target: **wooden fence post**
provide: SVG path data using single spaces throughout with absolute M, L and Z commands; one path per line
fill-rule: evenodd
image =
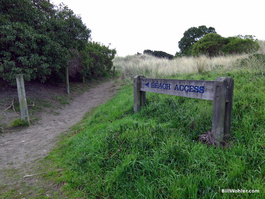
M 141 106 L 143 106 L 145 104 L 146 100 L 146 92 L 144 92 L 140 90 L 141 86 L 141 78 L 144 78 L 144 76 L 135 76 L 134 79 L 134 112 L 138 112 L 140 110 Z
M 234 80 L 231 78 L 226 78 L 225 82 L 226 92 L 226 97 L 225 114 L 225 124 L 224 139 L 226 139 L 230 137 L 230 130 L 232 118 L 232 112 L 233 96 L 234 84 Z
M 216 79 L 215 88 L 214 100 L 213 107 L 212 131 L 212 133 L 217 145 L 221 145 L 220 144 L 223 140 L 228 138 L 230 135 L 231 118 L 232 114 L 232 109 L 233 87 L 233 79 L 231 78 L 221 77 Z
M 113 67 L 113 75 L 114 77 L 116 73 L 116 69 L 114 65 Z
M 66 78 L 65 76 L 66 80 L 66 91 L 68 95 L 70 93 L 70 89 L 69 76 L 69 67 L 66 67 Z
M 24 83 L 23 74 L 18 74 L 20 75 L 16 75 L 16 79 L 17 85 L 18 95 L 20 107 L 20 111 L 21 119 L 22 120 L 28 123 L 28 125 L 30 124 L 28 110 L 27 102 L 26 97 L 25 88 Z

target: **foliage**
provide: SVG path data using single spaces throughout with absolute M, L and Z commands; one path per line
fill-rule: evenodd
M 173 58 L 174 56 L 165 52 L 161 51 L 156 51 L 148 50 L 144 50 L 144 52 L 142 53 L 150 55 L 160 58 L 174 59 Z
M 211 57 L 216 56 L 222 54 L 236 54 L 249 53 L 257 51 L 259 48 L 259 44 L 255 41 L 247 37 L 245 39 L 238 37 L 232 37 L 224 38 L 217 34 L 213 33 L 206 35 L 196 43 L 192 46 L 192 55 L 198 55 L 202 54 L 207 55 Z
M 67 64 L 68 53 L 67 49 L 62 47 L 57 43 L 53 41 L 45 35 L 39 33 L 31 27 L 26 24 L 16 22 L 12 22 L 5 25 L 0 26 L 0 35 L 1 39 L 0 48 L 0 77 L 6 81 L 14 84 L 16 74 L 23 73 L 26 81 L 37 79 L 43 82 L 47 79 L 52 72 L 58 71 Z
M 12 121 L 10 125 L 12 127 L 20 127 L 29 126 L 29 123 L 27 121 L 19 119 L 15 119 L 17 120 Z
M 88 43 L 87 43 L 85 48 L 82 52 L 83 58 L 83 65 L 84 65 L 82 69 L 81 74 L 83 78 L 88 78 L 88 79 L 93 77 L 106 76 L 110 71 L 113 65 L 112 59 L 115 57 L 116 51 L 115 49 L 111 49 L 108 47 L 95 42 L 90 42 Z
M 192 55 L 198 55 L 203 54 L 211 56 L 215 56 L 220 54 L 221 52 L 221 50 L 224 45 L 226 41 L 225 39 L 218 34 L 214 33 L 211 33 L 206 35 L 192 46 Z
M 194 44 L 205 35 L 211 33 L 216 33 L 215 29 L 212 27 L 207 28 L 207 27 L 203 25 L 198 27 L 192 27 L 185 31 L 183 36 L 181 40 L 179 42 L 179 46 L 180 52 L 176 54 L 179 55 L 191 55 L 192 48 L 193 44 Z
M 90 37 L 90 35 L 91 31 L 84 25 L 80 17 L 74 14 L 74 12 L 66 6 L 65 7 L 62 3 L 58 9 L 57 9 L 55 14 L 46 21 L 46 23 L 41 31 L 48 35 L 51 38 L 62 46 L 68 49 L 75 49 L 82 50 Z
M 85 49 L 87 43 L 91 32 L 83 23 L 80 17 L 74 14 L 75 13 L 66 6 L 62 4 L 57 8 L 48 2 L 43 0 L 0 0 L 0 36 L 1 40 L 0 45 L 0 78 L 3 79 L 11 84 L 15 84 L 15 74 L 23 73 L 26 81 L 35 80 L 44 82 L 48 79 L 52 80 L 64 79 L 65 69 L 68 65 L 73 55 L 71 52 L 75 50 L 78 51 Z
M 229 37 L 227 38 L 228 42 L 221 50 L 226 54 L 234 54 L 249 53 L 257 51 L 259 48 L 259 46 L 257 42 L 249 38 L 230 37 Z

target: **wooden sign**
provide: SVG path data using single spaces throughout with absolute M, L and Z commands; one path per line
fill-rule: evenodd
M 142 78 L 141 81 L 141 86 L 140 90 L 142 91 L 149 92 L 159 93 L 171 95 L 184 96 L 182 97 L 197 98 L 202 99 L 213 100 L 214 96 L 214 90 L 215 82 L 213 81 L 188 80 L 183 80 L 161 79 L 156 79 Z
M 138 112 L 145 103 L 146 99 L 146 92 L 160 93 L 170 95 L 175 95 L 185 97 L 202 99 L 214 101 L 213 106 L 212 134 L 217 144 L 223 141 L 224 138 L 229 137 L 230 133 L 232 107 L 233 87 L 234 83 L 232 78 L 224 77 L 217 78 L 215 81 L 189 80 L 162 79 L 154 79 L 146 78 L 143 76 L 136 76 L 134 79 L 134 111 Z

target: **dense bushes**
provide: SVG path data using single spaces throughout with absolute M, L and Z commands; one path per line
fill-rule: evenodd
M 1 40 L 0 45 L 0 78 L 11 84 L 15 84 L 15 75 L 23 73 L 26 81 L 35 80 L 42 82 L 49 80 L 63 81 L 65 77 L 65 69 L 74 62 L 78 60 L 78 64 L 73 66 L 71 73 L 75 77 L 83 77 L 87 78 L 94 75 L 99 76 L 108 72 L 112 65 L 111 61 L 115 54 L 115 50 L 111 50 L 107 47 L 94 43 L 88 43 L 91 31 L 84 25 L 80 17 L 76 15 L 67 6 L 61 5 L 57 7 L 44 0 L 0 0 L 0 36 Z
M 82 52 L 83 56 L 83 62 L 84 66 L 81 72 L 82 76 L 87 79 L 88 77 L 88 79 L 92 77 L 106 76 L 110 71 L 113 65 L 112 61 L 115 56 L 116 52 L 116 50 L 112 50 L 105 46 L 97 43 L 95 42 L 90 42 L 92 43 L 87 43 L 85 48 Z
M 259 48 L 259 47 L 258 43 L 253 40 L 249 38 L 244 39 L 236 37 L 230 37 L 226 39 L 228 43 L 222 48 L 222 51 L 226 54 L 237 54 L 253 52 L 257 51 Z
M 27 82 L 33 79 L 37 79 L 43 82 L 47 79 L 52 72 L 59 72 L 61 68 L 67 64 L 67 60 L 70 58 L 67 49 L 63 47 L 56 42 L 52 41 L 48 36 L 41 34 L 37 32 L 29 25 L 16 22 L 11 23 L 0 26 L 0 35 L 1 39 L 0 48 L 0 77 L 11 84 L 15 82 L 15 74 L 24 74 L 24 78 Z
M 174 56 L 165 52 L 161 51 L 156 51 L 148 50 L 144 50 L 144 52 L 142 53 L 147 54 L 160 58 L 174 59 L 173 58 Z
M 202 54 L 210 56 L 214 56 L 222 54 L 238 54 L 254 52 L 258 50 L 259 46 L 257 42 L 252 39 L 248 38 L 244 39 L 239 37 L 231 37 L 225 38 L 215 33 L 209 33 L 211 34 L 207 34 L 201 39 L 192 46 L 192 55 L 200 55 Z

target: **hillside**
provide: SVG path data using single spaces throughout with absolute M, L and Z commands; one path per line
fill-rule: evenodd
M 225 56 L 210 58 L 203 56 L 195 58 L 191 57 L 183 57 L 172 60 L 160 59 L 144 55 L 139 56 L 117 57 L 114 61 L 115 69 L 120 74 L 122 87 L 113 99 L 89 112 L 80 122 L 61 136 L 57 148 L 46 158 L 40 161 L 35 161 L 33 165 L 27 163 L 22 165 L 23 169 L 14 169 L 15 163 L 3 161 L 6 166 L 12 168 L 2 170 L 2 180 L 15 179 L 10 185 L 1 184 L 0 191 L 1 198 L 10 198 L 26 197 L 37 198 L 162 198 L 265 198 L 264 182 L 265 160 L 264 156 L 265 144 L 264 130 L 265 110 L 265 70 L 264 47 L 257 54 Z M 232 77 L 235 83 L 230 143 L 224 147 L 215 147 L 201 142 L 198 137 L 211 129 L 212 101 L 171 96 L 161 94 L 147 93 L 147 104 L 136 115 L 133 111 L 133 91 L 132 78 L 136 75 L 143 75 L 147 77 L 160 78 L 206 80 L 214 80 L 218 77 Z M 9 134 L 17 138 L 8 140 L 14 142 L 14 149 L 19 152 L 25 140 L 23 136 L 33 137 L 25 131 L 19 136 L 15 134 Z M 241 190 L 254 193 L 222 193 L 228 189 Z M 19 158 L 25 162 L 32 156 L 23 154 Z M 14 156 L 13 160 L 19 160 L 10 148 L 5 148 Z M 24 145 L 34 151 L 33 142 Z M 79 103 L 84 114 L 82 98 Z M 61 116 L 68 116 L 66 109 Z M 113 86 L 106 84 L 107 88 L 111 89 Z M 93 96 L 86 97 L 92 101 Z M 51 116 L 49 121 L 53 122 Z
M 55 161 L 54 166 L 65 169 L 60 175 L 55 173 L 52 177 L 58 179 L 64 184 L 65 190 L 69 190 L 69 198 L 209 198 L 265 198 L 264 182 L 265 160 L 264 156 L 265 144 L 264 130 L 265 126 L 265 73 L 264 55 L 246 55 L 237 57 L 231 56 L 228 62 L 227 57 L 217 57 L 210 60 L 206 57 L 192 58 L 182 58 L 170 61 L 138 56 L 117 58 L 114 63 L 123 78 L 123 86 L 115 97 L 85 117 L 81 124 L 75 127 L 70 134 L 50 156 L 49 160 Z M 163 77 L 179 79 L 214 80 L 218 77 L 232 77 L 235 83 L 230 146 L 224 148 L 205 145 L 197 137 L 211 129 L 212 102 L 203 100 L 149 93 L 147 95 L 147 105 L 137 114 L 133 114 L 133 90 L 131 78 L 136 74 L 141 74 L 147 77 Z M 222 193 L 222 189 L 245 190 L 255 190 L 256 193 Z M 194 64 L 179 64 L 192 60 Z M 221 62 L 214 62 L 217 60 L 224 60 Z

